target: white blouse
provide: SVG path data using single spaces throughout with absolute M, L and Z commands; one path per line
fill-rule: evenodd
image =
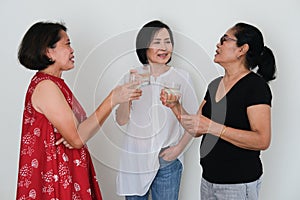
M 150 77 L 150 85 L 142 86 L 142 95 L 140 99 L 132 102 L 130 114 L 130 119 L 124 132 L 124 142 L 120 162 L 120 167 L 116 181 L 117 189 L 117 194 L 122 196 L 129 195 L 143 195 L 148 191 L 151 184 L 154 179 L 159 168 L 159 153 L 162 148 L 176 145 L 180 140 L 184 132 L 184 131 L 171 109 L 163 105 L 160 100 L 160 93 L 165 82 L 172 80 L 181 84 L 180 93 L 181 91 L 181 97 L 180 101 L 187 112 L 192 114 L 196 113 L 199 106 L 189 73 L 183 70 L 171 67 L 168 71 L 162 74 L 158 77 Z M 178 159 L 183 163 L 183 155 L 180 155 Z

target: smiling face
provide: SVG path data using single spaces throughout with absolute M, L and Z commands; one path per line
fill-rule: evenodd
M 47 51 L 47 56 L 56 62 L 52 65 L 55 66 L 57 70 L 64 71 L 74 68 L 74 54 L 73 56 L 74 51 L 71 46 L 70 40 L 66 32 L 65 31 L 61 31 L 60 33 L 61 39 L 56 43 L 54 48 L 49 48 Z
M 166 28 L 162 28 L 154 35 L 153 40 L 152 40 L 146 53 L 147 54 L 148 62 L 151 64 L 166 64 L 169 60 L 171 58 L 173 47 L 170 37 L 169 33 Z

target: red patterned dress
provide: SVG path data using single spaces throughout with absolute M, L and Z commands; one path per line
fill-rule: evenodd
M 23 115 L 23 122 L 21 139 L 20 154 L 18 177 L 17 193 L 16 200 L 29 200 L 33 199 L 40 200 L 102 200 L 101 194 L 90 155 L 86 145 L 80 149 L 68 149 L 63 144 L 55 145 L 55 142 L 62 137 L 44 115 L 38 112 L 33 108 L 31 100 L 32 94 L 38 83 L 44 80 L 50 80 L 57 84 L 64 95 L 79 122 L 83 121 L 86 117 L 86 113 L 73 95 L 70 89 L 65 83 L 63 79 L 39 72 L 38 71 L 32 79 L 27 92 L 25 102 L 25 107 Z

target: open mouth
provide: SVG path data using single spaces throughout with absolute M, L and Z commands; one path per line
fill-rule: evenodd
M 163 59 L 167 57 L 168 57 L 169 54 L 168 53 L 165 53 L 161 54 L 157 54 L 157 56 Z

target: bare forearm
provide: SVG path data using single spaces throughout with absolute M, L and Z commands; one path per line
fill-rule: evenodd
M 101 128 L 103 124 L 110 114 L 112 110 L 115 105 L 112 103 L 112 99 L 111 98 L 112 94 L 111 94 L 106 97 L 106 98 L 99 106 L 91 116 L 89 117 L 78 126 L 78 133 L 81 139 L 83 144 L 85 144 L 93 135 L 97 133 L 97 131 Z
M 188 114 L 185 109 L 184 109 L 180 103 L 177 104 L 171 108 L 172 111 L 176 117 L 180 119 L 180 116 L 183 115 Z
M 120 104 L 116 111 L 116 120 L 119 125 L 124 125 L 129 121 L 130 107 L 131 102 L 128 102 Z
M 185 132 L 178 144 L 179 148 L 180 146 L 180 151 L 182 152 L 184 150 L 191 140 L 192 140 L 193 136 L 189 134 L 189 133 L 185 131 Z
M 239 147 L 252 150 L 264 150 L 268 148 L 270 144 L 271 138 L 271 111 L 269 105 L 262 104 L 260 105 L 255 105 L 247 108 L 247 113 L 250 123 L 251 131 L 249 131 L 227 127 L 223 133 L 221 137 L 223 139 Z M 219 133 L 214 133 L 217 134 Z
M 264 150 L 268 148 L 270 143 L 270 140 L 269 133 L 261 133 L 257 131 L 249 131 L 237 129 L 229 127 L 226 127 L 226 129 L 223 133 L 221 137 L 222 139 L 227 141 L 241 148 L 252 150 Z
M 229 142 L 238 147 L 251 150 L 264 150 L 269 147 L 270 141 L 270 134 L 268 130 L 264 131 L 265 132 L 254 131 L 250 131 L 238 129 L 233 128 L 224 126 L 224 125 L 213 122 L 212 123 L 210 127 L 209 133 Z

